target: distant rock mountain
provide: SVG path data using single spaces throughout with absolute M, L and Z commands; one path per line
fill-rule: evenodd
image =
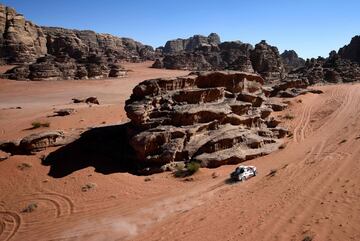
M 211 70 L 233 70 L 249 72 L 256 72 L 262 75 L 268 82 L 277 79 L 281 79 L 285 71 L 277 48 L 269 45 L 264 40 L 254 47 L 252 45 L 238 41 L 232 41 L 220 43 L 220 39 L 217 34 L 212 33 L 207 37 L 201 37 L 199 42 L 198 35 L 185 40 L 180 40 L 168 41 L 163 49 L 164 58 L 155 60 L 153 67 L 157 68 L 178 69 L 183 69 L 196 71 Z
M 166 54 L 172 54 L 184 51 L 187 52 L 192 52 L 198 48 L 204 46 L 212 45 L 216 45 L 220 44 L 220 37 L 216 33 L 212 33 L 207 37 L 200 35 L 194 35 L 194 36 L 187 39 L 178 39 L 167 41 L 163 49 L 163 53 Z
M 360 35 L 356 35 L 358 36 L 354 36 L 349 44 L 344 46 L 344 47 L 339 49 L 338 53 L 341 58 L 350 60 L 354 62 L 356 62 L 360 64 Z
M 137 62 L 147 60 L 155 60 L 155 52 L 152 47 L 141 43 L 129 38 L 121 38 L 107 34 L 98 34 L 93 31 L 85 30 L 81 31 L 54 27 L 40 27 L 26 20 L 23 15 L 19 14 L 13 9 L 0 4 L 0 64 L 23 64 L 6 73 L 4 78 L 37 80 L 52 79 L 73 79 L 117 77 L 124 75 L 124 71 L 118 62 L 123 61 Z
M 292 70 L 297 68 L 302 67 L 305 65 L 305 60 L 299 57 L 295 51 L 293 50 L 285 50 L 280 56 L 286 70 L 288 72 Z

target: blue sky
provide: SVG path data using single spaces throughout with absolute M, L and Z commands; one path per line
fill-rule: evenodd
M 90 29 L 97 32 L 132 38 L 155 47 L 165 44 L 166 40 L 180 37 L 184 38 L 197 34 L 207 35 L 212 32 L 218 33 L 223 41 L 230 40 L 239 40 L 253 44 L 265 39 L 269 43 L 278 47 L 281 52 L 286 49 L 294 49 L 302 57 L 327 56 L 331 50 L 337 49 L 350 42 L 352 36 L 360 34 L 360 0 L 354 0 L 256 0 L 206 0 L 166 0 L 122 0 L 104 0 L 98 1 L 80 0 L 0 0 L 3 4 L 14 7 L 28 19 L 39 25 L 52 26 L 80 29 Z

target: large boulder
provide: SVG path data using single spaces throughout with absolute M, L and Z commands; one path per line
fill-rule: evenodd
M 131 121 L 128 131 L 129 135 L 129 141 L 136 154 L 136 160 L 142 167 L 160 167 L 169 163 L 195 161 L 200 162 L 203 167 L 216 167 L 221 165 L 238 163 L 258 156 L 267 154 L 275 150 L 280 146 L 284 131 L 279 131 L 275 122 L 269 120 L 272 110 L 265 104 L 266 99 L 263 89 L 264 78 L 256 74 L 241 72 L 227 71 L 225 72 L 204 72 L 194 73 L 187 76 L 174 78 L 146 80 L 135 87 L 131 96 L 126 102 L 125 109 L 128 117 Z

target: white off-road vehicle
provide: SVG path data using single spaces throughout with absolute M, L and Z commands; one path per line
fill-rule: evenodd
M 252 177 L 257 175 L 257 171 L 255 166 L 238 166 L 235 170 L 235 171 L 230 174 L 230 179 L 234 181 L 244 181 L 251 177 Z

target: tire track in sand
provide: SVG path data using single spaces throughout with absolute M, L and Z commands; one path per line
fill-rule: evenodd
M 16 234 L 21 226 L 22 220 L 19 214 L 15 212 L 7 211 L 0 211 L 0 221 L 1 225 L 0 234 L 0 240 L 7 241 L 11 240 Z

